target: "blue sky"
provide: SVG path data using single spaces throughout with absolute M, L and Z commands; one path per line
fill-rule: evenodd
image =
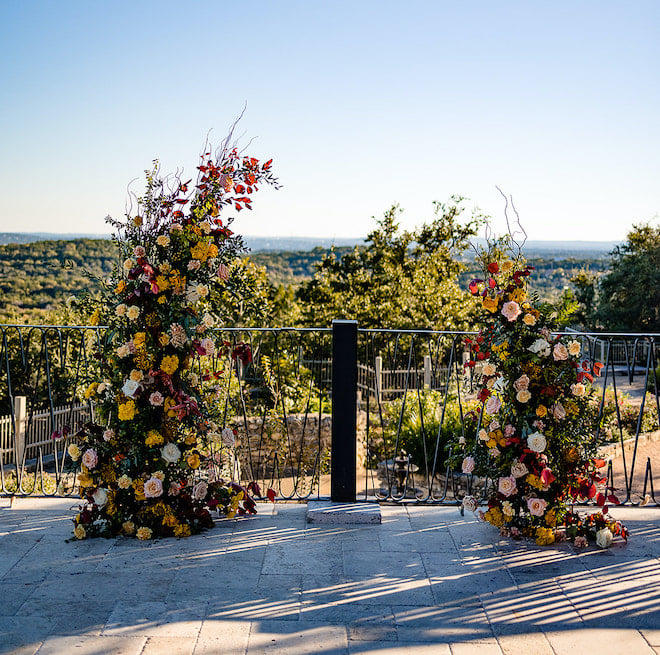
M 432 202 L 459 193 L 492 217 L 495 231 L 503 230 L 503 202 L 495 186 L 512 195 L 530 239 L 622 240 L 633 223 L 653 220 L 660 211 L 659 159 L 660 153 L 660 4 L 654 0 L 625 2 L 397 1 L 253 1 L 249 3 L 144 1 L 68 2 L 6 2 L 2 9 L 3 37 L 0 41 L 0 231 L 105 232 L 105 215 L 122 216 L 130 180 L 139 192 L 144 169 L 157 157 L 167 172 L 182 167 L 192 174 L 208 130 L 216 144 L 247 102 L 247 109 L 238 129 L 254 157 L 272 158 L 283 189 L 258 192 L 253 213 L 240 212 L 235 229 L 247 235 L 364 236 L 391 203 L 406 209 L 400 220 L 408 228 L 432 217 Z

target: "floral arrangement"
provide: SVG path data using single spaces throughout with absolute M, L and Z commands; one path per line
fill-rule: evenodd
M 502 534 L 516 538 L 533 536 L 538 544 L 545 545 L 567 537 L 579 546 L 595 540 L 602 547 L 609 546 L 615 534 L 627 539 L 627 529 L 609 517 L 606 503 L 618 504 L 618 499 L 606 489 L 606 479 L 601 472 L 606 463 L 596 455 L 597 404 L 592 383 L 603 367 L 583 352 L 581 342 L 570 335 L 556 333 L 566 308 L 542 303 L 527 290 L 527 282 L 533 268 L 525 264 L 522 254 L 511 249 L 511 240 L 503 239 L 478 252 L 484 274 L 483 279 L 473 279 L 468 288 L 483 309 L 483 326 L 477 336 L 466 340 L 472 359 L 465 364 L 468 369 L 480 370 L 478 398 L 481 403 L 477 433 L 472 439 L 461 438 L 452 445 L 452 463 L 464 473 L 481 476 L 491 481 L 487 488 L 488 509 L 481 517 L 501 530 Z M 593 499 L 601 509 L 598 513 L 585 517 L 574 510 L 574 503 Z M 466 495 L 462 502 L 463 509 L 476 511 L 479 505 L 473 495 Z
M 94 403 L 96 419 L 79 433 L 68 451 L 78 478 L 83 504 L 75 520 L 75 538 L 124 534 L 144 540 L 169 536 L 184 537 L 213 526 L 211 509 L 229 516 L 257 511 L 250 493 L 261 493 L 254 483 L 246 489 L 224 472 L 220 464 L 231 464 L 235 434 L 214 411 L 214 401 L 221 390 L 217 374 L 204 373 L 205 358 L 218 354 L 229 355 L 229 344 L 215 342 L 212 329 L 217 322 L 208 298 L 213 285 L 230 285 L 230 269 L 239 252 L 245 249 L 241 240 L 220 217 L 222 208 L 251 208 L 252 195 L 262 183 L 278 186 L 269 161 L 263 163 L 240 154 L 230 142 L 231 133 L 216 153 L 203 152 L 195 185 L 178 178 L 161 179 L 157 162 L 146 176 L 146 191 L 123 222 L 108 219 L 115 229 L 122 262 L 102 285 L 101 298 L 87 300 L 95 305 L 91 322 L 107 326 L 97 354 L 100 375 L 85 390 L 84 397 Z M 240 344 L 231 351 L 232 358 L 249 362 L 251 355 L 248 345 Z

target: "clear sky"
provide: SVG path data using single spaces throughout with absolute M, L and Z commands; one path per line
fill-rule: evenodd
M 533 1 L 254 0 L 250 2 L 143 0 L 2 2 L 0 54 L 0 231 L 106 232 L 105 216 L 124 214 L 127 184 L 158 158 L 167 172 L 182 166 L 192 174 L 208 130 L 216 144 L 247 102 L 239 132 L 254 140 L 248 151 L 259 158 L 271 158 L 284 188 L 257 194 L 253 213 L 241 212 L 235 228 L 246 235 L 363 237 L 391 203 L 405 208 L 401 223 L 408 228 L 432 217 L 432 202 L 460 193 L 493 217 L 496 231 L 501 229 L 503 204 L 496 185 L 512 196 L 531 239 L 622 240 L 633 223 L 652 220 L 660 211 L 660 1 Z

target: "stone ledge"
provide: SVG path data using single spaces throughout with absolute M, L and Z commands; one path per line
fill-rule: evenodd
M 381 524 L 381 515 L 380 506 L 376 503 L 357 502 L 355 503 L 341 503 L 329 501 L 308 501 L 307 506 L 307 523 L 332 524 Z

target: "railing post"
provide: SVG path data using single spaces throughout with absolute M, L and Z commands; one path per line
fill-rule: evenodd
M 377 402 L 380 404 L 381 400 L 382 388 L 382 367 L 383 361 L 381 355 L 375 357 L 375 389 Z
M 14 413 L 15 435 L 15 444 L 16 466 L 21 466 L 24 458 L 26 446 L 27 405 L 25 396 L 16 396 L 14 399 Z
M 332 434 L 331 457 L 331 500 L 335 502 L 356 502 L 356 453 L 357 431 L 356 427 L 357 409 L 357 321 L 349 320 L 335 320 L 332 324 L 333 336 L 332 357 Z
M 431 389 L 431 359 L 430 355 L 425 355 L 423 360 L 424 366 L 424 389 Z

